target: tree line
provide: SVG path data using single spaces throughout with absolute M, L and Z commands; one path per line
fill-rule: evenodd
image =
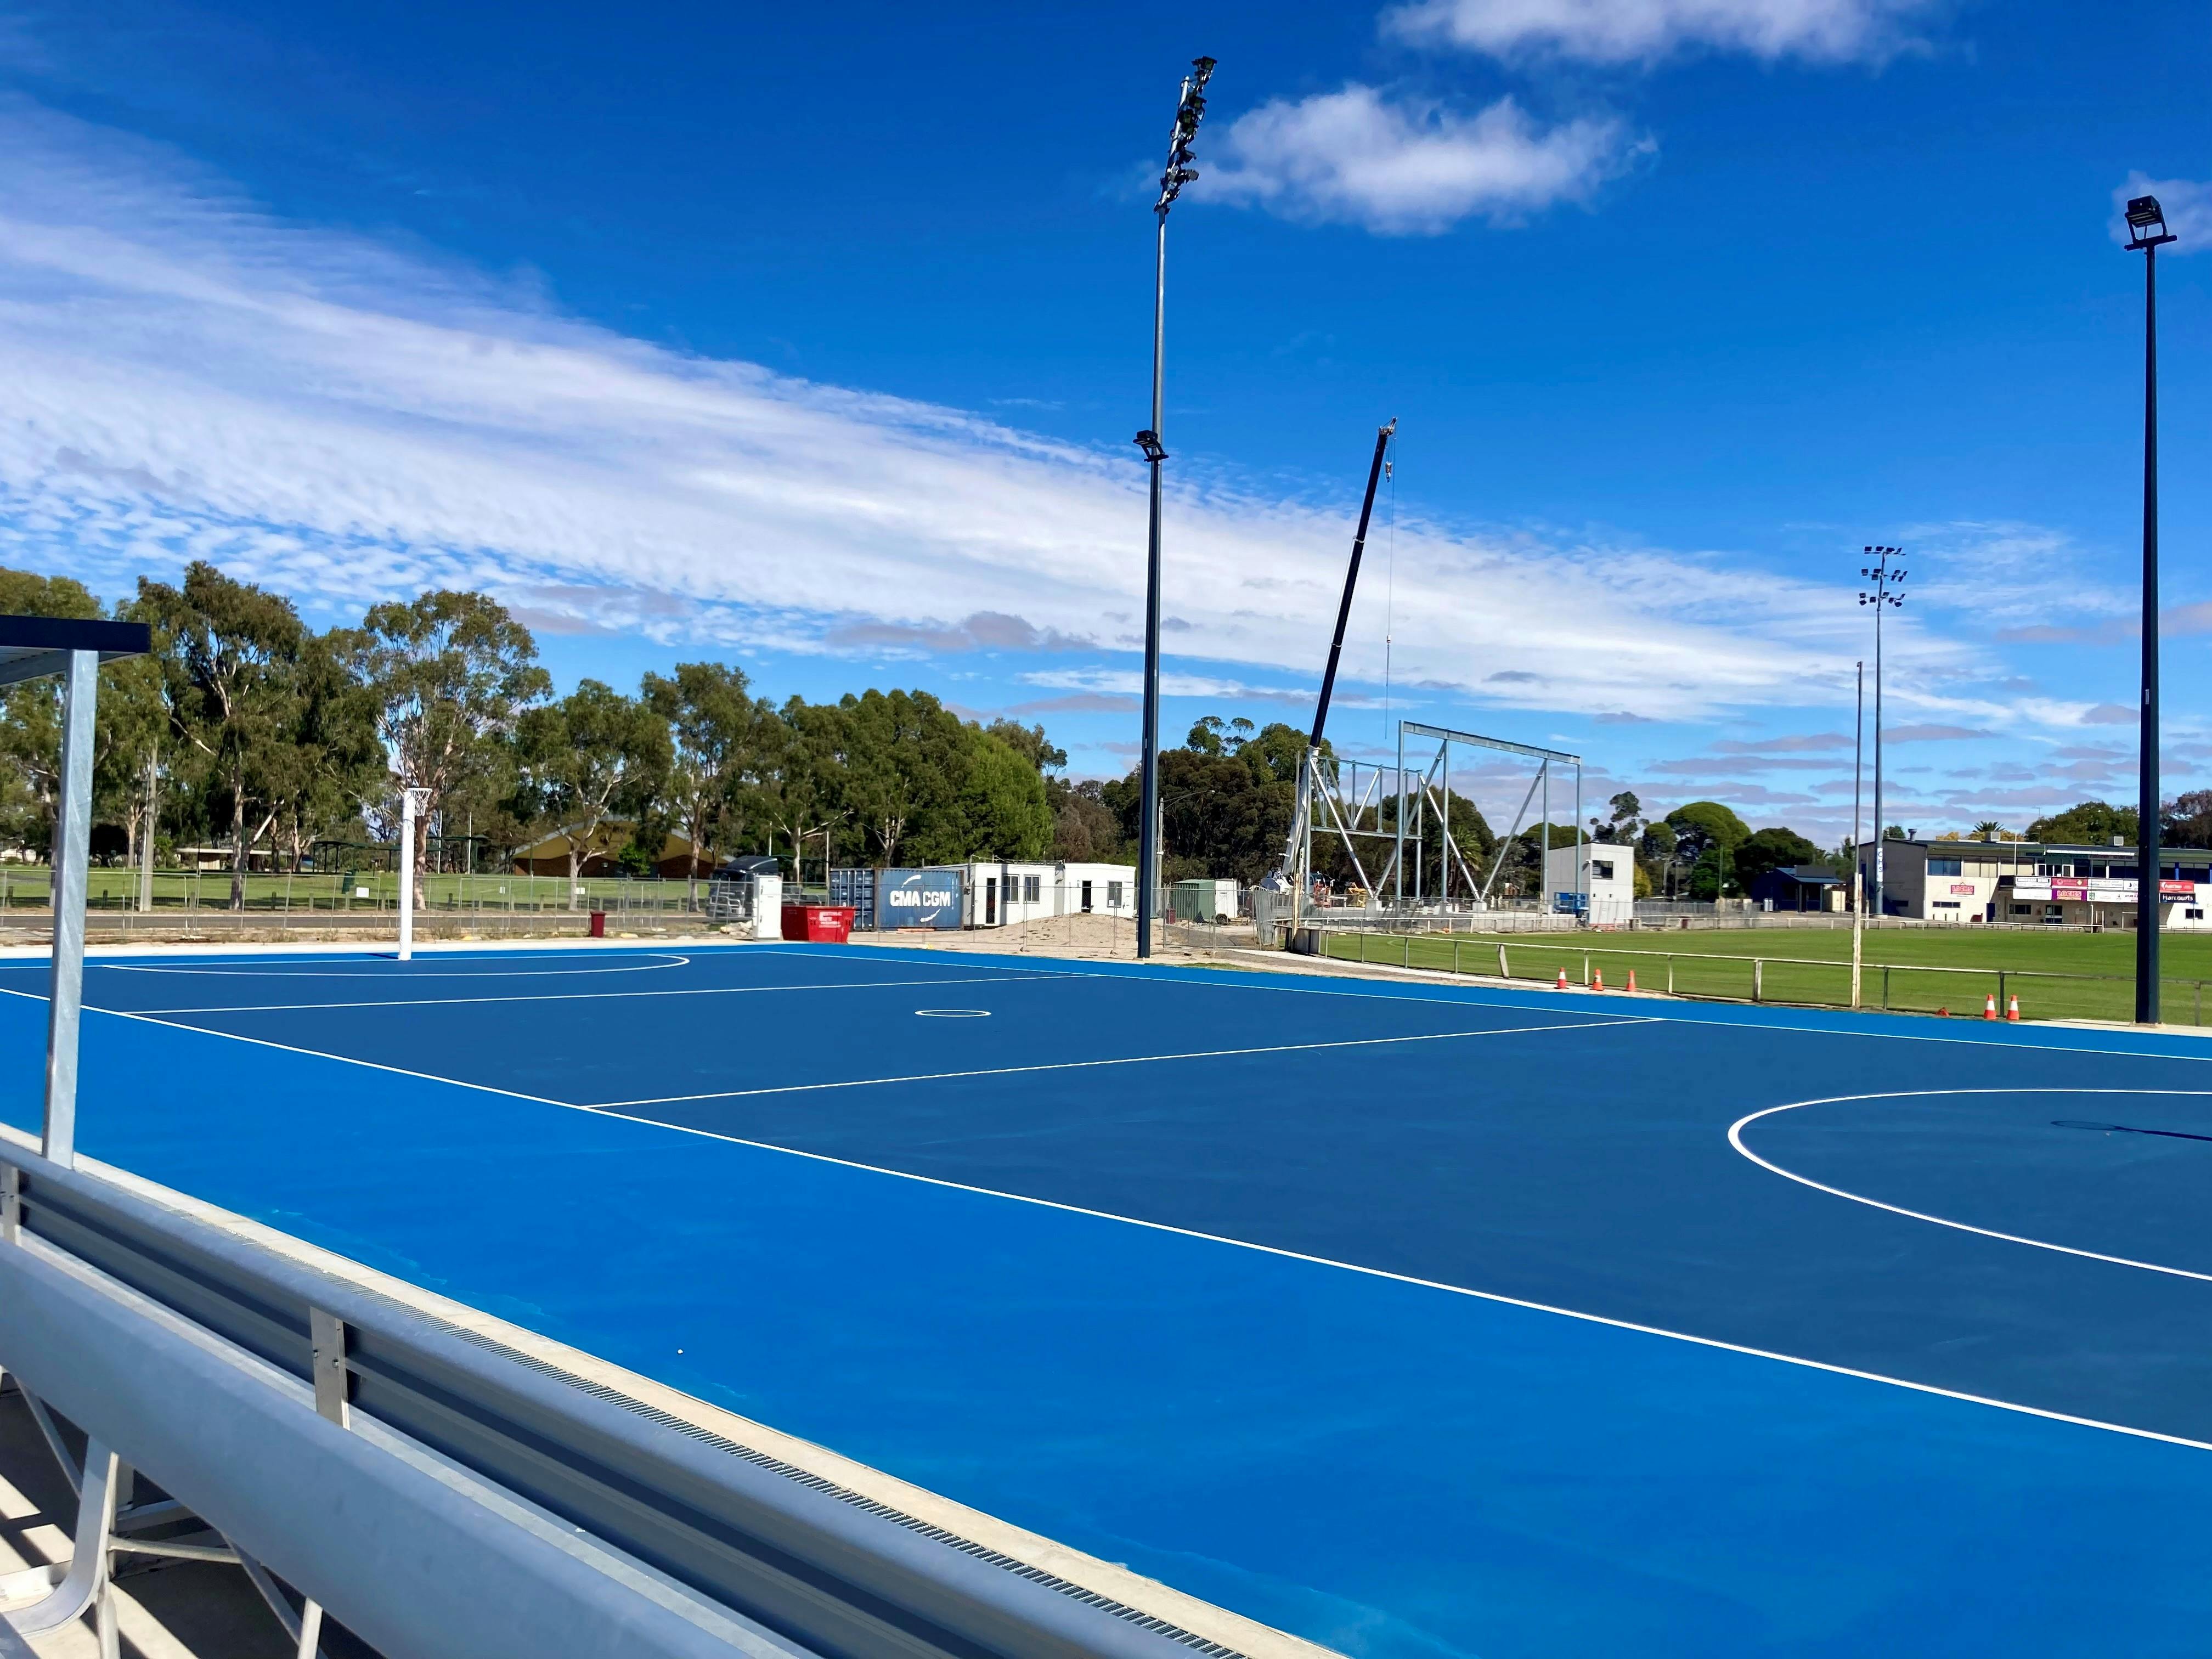
M 1043 857 L 1054 848 L 1057 816 L 1079 831 L 1087 823 L 1066 785 L 1044 777 L 1066 760 L 1037 726 L 963 720 L 926 691 L 871 690 L 828 703 L 770 702 L 735 665 L 696 661 L 644 675 L 635 694 L 592 678 L 557 698 L 529 629 L 487 594 L 443 589 L 369 607 L 357 626 L 313 630 L 286 597 L 195 562 L 175 585 L 146 579 L 111 614 L 151 626 L 153 653 L 102 670 L 94 766 L 95 856 L 135 860 L 146 847 L 225 848 L 237 908 L 257 856 L 280 868 L 307 868 L 318 846 L 387 842 L 397 829 L 398 791 L 417 790 L 416 868 L 502 866 L 517 848 L 551 838 L 566 850 L 570 872 L 626 825 L 619 863 L 650 873 L 672 834 L 699 850 L 692 873 L 738 852 L 863 866 Z M 58 805 L 61 691 L 50 679 L 0 693 L 0 836 L 20 852 L 43 856 L 52 842 Z M 0 612 L 88 619 L 108 613 L 76 580 L 0 569 Z

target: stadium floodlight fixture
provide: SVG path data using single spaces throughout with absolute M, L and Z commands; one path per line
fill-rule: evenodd
M 2131 240 L 2125 245 L 2129 251 L 2143 250 L 2178 240 L 2177 236 L 2167 228 L 2160 205 L 2155 197 L 2146 195 L 2130 199 L 2124 209 L 2125 221 L 2131 233 Z
M 2154 196 L 2143 195 L 2127 201 L 2124 216 L 2132 235 L 2125 247 L 2145 254 L 2144 451 L 2139 731 L 2138 831 L 2135 1018 L 2138 1024 L 2154 1024 L 2159 1021 L 2160 890 L 2159 650 L 2157 380 L 2155 259 L 2157 247 L 2179 240 L 2167 228 L 2160 205 Z
M 1206 89 L 1216 68 L 1216 59 L 1202 56 L 1194 59 L 1182 80 L 1158 198 L 1156 203 L 1156 261 L 1152 423 L 1134 439 L 1143 453 L 1150 472 L 1146 611 L 1141 747 L 1141 792 L 1136 927 L 1136 955 L 1149 957 L 1159 866 L 1158 732 L 1162 580 L 1162 465 L 1168 456 L 1159 434 L 1164 428 L 1164 271 L 1168 216 L 1183 186 L 1198 178 L 1193 146 L 1206 110 Z

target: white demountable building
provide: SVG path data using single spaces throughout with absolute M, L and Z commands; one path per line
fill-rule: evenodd
M 964 913 L 969 927 L 993 927 L 1072 915 L 1097 914 L 1133 919 L 1136 910 L 1136 872 L 1134 866 L 1100 863 L 1058 863 L 976 860 L 962 865 L 928 866 L 960 872 L 965 893 Z
M 1627 846 L 1587 842 L 1579 848 L 1565 846 L 1549 849 L 1545 859 L 1545 879 L 1540 899 L 1547 905 L 1559 902 L 1559 896 L 1581 892 L 1586 896 L 1585 918 L 1595 924 L 1623 924 L 1633 920 L 1635 895 L 1633 852 Z M 1577 869 L 1578 851 L 1582 867 Z

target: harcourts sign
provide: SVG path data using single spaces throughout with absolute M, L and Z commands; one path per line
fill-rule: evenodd
M 878 874 L 876 924 L 881 929 L 918 928 L 958 929 L 963 926 L 961 877 L 959 871 L 908 870 L 887 869 Z

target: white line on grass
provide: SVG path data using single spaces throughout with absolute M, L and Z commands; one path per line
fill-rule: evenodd
M 597 1107 L 566 1102 L 204 1028 L 101 1009 L 93 1011 L 203 1036 L 228 1040 L 623 1121 L 809 1161 L 1066 1213 L 1076 1214 L 1409 1285 L 1861 1380 L 1932 1395 L 2146 1440 L 2212 1451 L 2210 1442 L 2097 1419 L 1642 1323 L 1431 1279 L 1139 1218 L 880 1166 Z M 0 994 L 42 1001 L 46 999 L 0 988 Z
M 386 1008 L 430 1006 L 481 1006 L 501 1003 L 566 1000 L 602 1000 L 765 994 L 799 991 L 836 991 L 928 988 L 942 985 L 1001 982 L 1030 982 L 1005 974 L 903 981 L 823 982 L 809 984 L 690 988 L 623 992 L 594 990 L 577 993 L 520 994 L 490 996 L 452 996 L 412 999 L 386 999 L 286 1004 L 263 1004 L 204 1007 L 167 1007 L 131 1011 L 149 1016 Z M 102 1007 L 101 1012 L 123 1012 Z
M 1906 1208 L 1822 1183 L 1786 1169 L 1752 1152 L 1744 1143 L 1741 1132 L 1762 1117 L 1807 1107 L 1870 1101 L 1973 1095 L 2097 1095 L 2212 1097 L 2212 1091 L 2148 1090 L 2045 1087 L 1919 1090 L 1842 1096 L 1789 1103 L 1748 1114 L 1729 1127 L 1727 1138 L 1738 1153 L 1767 1170 L 1814 1190 L 1912 1219 L 2002 1241 L 2120 1266 L 2204 1282 L 2212 1282 L 2212 1274 L 2110 1255 L 1993 1230 Z
M 1634 1020 L 1600 1018 L 1537 1026 L 1495 1028 L 1470 1031 L 1421 1034 L 1099 1059 L 781 1085 L 601 1103 L 586 1107 L 593 1110 L 884 1085 L 1158 1063 L 1183 1060 L 1310 1051 L 1594 1029 Z

